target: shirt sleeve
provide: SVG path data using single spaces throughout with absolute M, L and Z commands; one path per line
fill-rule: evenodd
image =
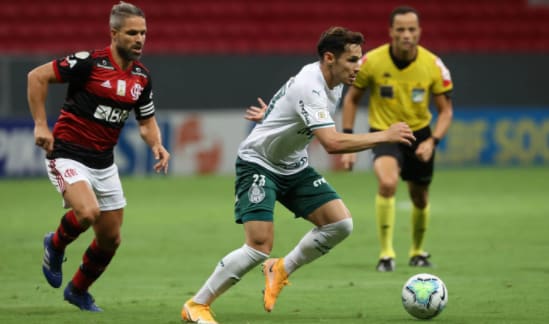
M 153 100 L 152 81 L 149 74 L 147 81 L 147 83 L 139 98 L 139 99 L 136 103 L 135 111 L 137 120 L 141 120 L 149 118 L 155 115 L 155 108 Z
M 82 82 L 86 80 L 91 73 L 93 65 L 91 54 L 88 52 L 83 51 L 81 52 L 74 53 L 62 58 L 59 58 L 53 61 L 54 68 L 56 76 L 59 82 Z
M 433 70 L 434 82 L 432 89 L 432 94 L 439 94 L 447 92 L 453 90 L 453 84 L 450 72 L 443 62 L 439 57 L 435 57 L 435 62 L 433 66 Z
M 334 126 L 335 124 L 329 112 L 328 105 L 328 101 L 325 93 L 323 89 L 316 90 L 314 89 L 307 89 L 299 99 L 298 104 L 299 114 L 307 127 L 311 130 L 321 128 Z

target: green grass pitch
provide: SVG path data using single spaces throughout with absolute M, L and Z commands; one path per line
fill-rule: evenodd
M 233 176 L 178 177 L 152 176 L 122 179 L 128 203 L 125 215 L 122 244 L 106 273 L 90 290 L 104 311 L 99 314 L 82 312 L 62 300 L 62 289 L 50 288 L 41 274 L 42 240 L 44 234 L 55 229 L 63 212 L 60 198 L 46 178 L 27 180 L 0 180 L 0 323 L 180 323 L 179 313 L 182 304 L 199 288 L 222 256 L 243 244 L 243 228 L 233 223 Z M 426 242 L 436 268 L 425 270 L 442 278 L 449 289 L 449 301 L 445 310 L 432 323 L 549 323 L 549 168 L 517 168 L 479 168 L 437 171 L 431 192 L 432 215 Z M 397 199 L 397 221 L 395 235 L 397 266 L 395 273 L 378 273 L 374 270 L 378 251 L 373 211 L 373 201 L 376 188 L 374 176 L 368 172 L 328 173 L 324 176 L 341 194 L 354 216 L 354 234 L 327 255 L 293 274 L 290 285 L 283 291 L 272 314 L 263 312 L 261 293 L 263 282 L 259 267 L 251 271 L 235 286 L 212 305 L 219 323 L 413 323 L 418 321 L 405 312 L 400 302 L 400 291 L 407 278 L 424 270 L 408 267 L 407 254 L 410 242 L 410 205 L 404 183 L 399 188 Z M 284 256 L 311 226 L 304 220 L 296 220 L 282 207 L 278 205 L 275 218 L 276 229 L 273 256 Z M 77 268 L 92 233 L 88 231 L 68 248 L 64 266 L 65 284 Z

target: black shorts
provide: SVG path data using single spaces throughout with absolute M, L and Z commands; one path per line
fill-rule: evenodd
M 416 138 L 411 147 L 403 144 L 392 143 L 382 144 L 377 146 L 372 149 L 374 160 L 381 156 L 392 156 L 396 158 L 401 169 L 400 174 L 401 178 L 406 181 L 410 181 L 419 184 L 427 185 L 431 183 L 433 175 L 435 152 L 429 161 L 425 162 L 419 160 L 415 154 L 415 151 L 421 142 L 431 137 L 431 130 L 429 126 L 414 132 Z M 371 132 L 380 131 L 376 129 L 370 129 Z

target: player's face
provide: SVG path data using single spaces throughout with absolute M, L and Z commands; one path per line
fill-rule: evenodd
M 392 40 L 392 48 L 398 53 L 405 53 L 414 52 L 419 41 L 421 32 L 417 15 L 414 13 L 407 13 L 405 14 L 396 15 L 394 18 L 393 24 L 389 30 L 390 36 Z
M 137 16 L 132 16 L 125 19 L 120 30 L 112 30 L 112 38 L 118 53 L 124 60 L 129 61 L 137 60 L 141 57 L 146 37 L 146 23 L 144 18 Z
M 362 56 L 362 50 L 360 45 L 356 44 L 350 44 L 346 46 L 346 51 L 341 54 L 337 60 L 335 60 L 335 64 L 333 65 L 332 74 L 337 82 L 337 84 L 342 83 L 346 85 L 351 85 L 355 80 L 360 68 L 360 59 Z

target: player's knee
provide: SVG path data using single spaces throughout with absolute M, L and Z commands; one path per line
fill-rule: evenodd
M 80 208 L 76 209 L 73 209 L 76 217 L 80 225 L 86 228 L 94 224 L 96 220 L 99 216 L 100 214 L 100 210 L 98 206 L 95 206 L 91 207 L 87 206 L 85 207 Z
M 121 237 L 118 233 L 118 235 L 113 235 L 97 237 L 97 240 L 99 247 L 105 250 L 110 251 L 116 251 L 120 245 L 121 243 Z
M 112 246 L 114 250 L 118 249 L 118 248 L 121 244 L 121 237 L 119 234 L 112 242 Z
M 353 222 L 352 218 L 346 218 L 334 223 L 323 226 L 322 230 L 330 237 L 334 244 L 336 244 L 348 237 L 352 233 L 353 229 Z
M 388 197 L 394 196 L 396 189 L 398 185 L 398 178 L 387 177 L 389 178 L 384 178 L 379 180 L 379 190 L 382 195 Z
M 254 238 L 249 238 L 246 240 L 246 244 L 250 247 L 263 253 L 270 255 L 273 245 L 273 241 L 274 240 L 265 238 L 256 237 Z
M 352 233 L 354 225 L 353 222 L 352 218 L 347 218 L 345 219 L 340 221 L 336 223 L 335 222 L 336 228 L 342 238 L 346 238 L 347 237 Z

